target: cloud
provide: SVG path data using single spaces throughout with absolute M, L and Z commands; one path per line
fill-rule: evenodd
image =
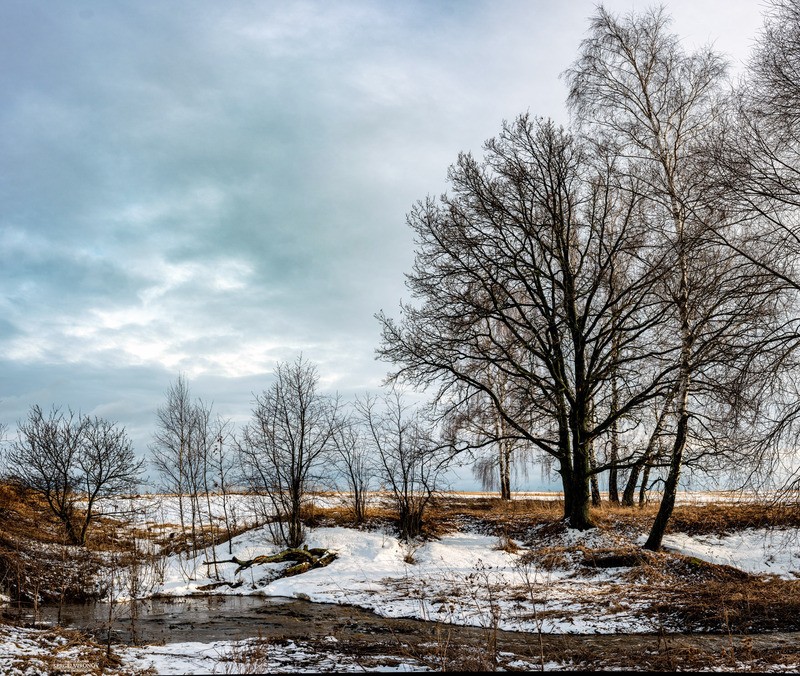
M 325 387 L 347 391 L 377 386 L 386 369 L 372 358 L 379 336 L 373 314 L 383 308 L 391 315 L 406 292 L 402 279 L 413 263 L 413 239 L 403 217 L 415 200 L 444 191 L 447 167 L 462 149 L 478 152 L 483 141 L 498 131 L 501 121 L 526 110 L 565 120 L 563 83 L 557 77 L 573 58 L 595 4 L 515 1 L 375 2 L 125 2 L 81 4 L 7 0 L 0 7 L 0 283 L 0 349 L 4 386 L 0 417 L 20 410 L 6 402 L 56 400 L 121 412 L 130 404 L 131 419 L 144 426 L 141 411 L 153 410 L 171 377 L 182 369 L 198 382 L 212 382 L 220 398 L 246 404 L 250 384 L 267 380 L 275 362 L 298 354 L 318 363 Z M 685 7 L 728 7 L 720 3 L 700 0 Z

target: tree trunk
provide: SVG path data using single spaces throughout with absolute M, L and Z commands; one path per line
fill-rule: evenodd
M 511 485 L 510 476 L 511 454 L 511 445 L 508 440 L 504 440 L 500 443 L 499 462 L 499 469 L 500 475 L 499 480 L 501 500 L 507 501 L 511 500 Z
M 593 506 L 598 507 L 600 506 L 602 502 L 597 473 L 594 471 L 596 467 L 596 460 L 594 447 L 594 443 L 590 442 L 590 465 L 592 472 L 590 481 L 591 489 L 591 501 Z
M 561 476 L 562 486 L 564 497 L 564 508 L 563 519 L 568 520 L 571 512 L 573 499 L 572 498 L 572 469 L 571 465 L 567 459 L 561 459 L 558 472 Z
M 80 532 L 75 525 L 75 510 L 69 502 L 66 506 L 59 510 L 58 515 L 64 526 L 69 543 L 73 545 L 83 545 L 84 541 L 81 536 Z
M 650 534 L 644 547 L 653 551 L 660 549 L 667 525 L 674 509 L 677 489 L 681 471 L 683 455 L 687 439 L 689 419 L 689 394 L 692 373 L 691 362 L 692 337 L 689 319 L 688 300 L 688 274 L 686 257 L 682 249 L 679 249 L 679 260 L 681 267 L 681 273 L 677 306 L 681 324 L 681 352 L 679 378 L 678 423 L 670 460 L 669 472 L 665 484 L 663 495 L 656 518 L 651 528 Z M 679 233 L 683 236 L 682 221 Z
M 597 474 L 593 473 L 590 480 L 591 486 L 591 502 L 593 506 L 598 507 L 602 505 L 602 501 Z
M 618 455 L 618 451 L 615 445 L 615 441 L 612 441 L 609 472 L 609 501 L 615 505 L 620 505 L 620 499 L 618 485 L 619 480 L 617 463 Z M 612 430 L 612 439 L 614 434 Z
M 589 509 L 591 499 L 590 490 L 590 474 L 589 449 L 576 440 L 574 444 L 573 457 L 573 468 L 571 486 L 571 503 L 567 519 L 571 527 L 580 530 L 585 530 L 595 527 L 591 519 Z
M 611 431 L 609 467 L 609 501 L 615 505 L 619 505 L 620 501 L 618 485 L 618 468 L 619 446 L 619 423 L 616 419 L 611 426 Z M 612 413 L 615 415 L 619 407 L 619 396 L 616 376 L 612 377 L 611 390 L 612 388 L 611 403 Z M 615 345 L 615 352 L 619 349 Z
M 645 456 L 642 456 L 631 468 L 622 496 L 622 506 L 630 507 L 634 505 L 634 497 L 640 474 L 645 461 Z
M 570 527 L 580 530 L 585 530 L 593 528 L 595 526 L 591 519 L 589 510 L 590 500 L 590 487 L 589 477 L 584 473 L 579 477 L 577 473 L 573 475 L 572 490 L 573 497 L 570 508 L 570 512 L 567 518 Z
M 73 545 L 83 545 L 84 543 L 76 529 L 70 517 L 67 517 L 63 520 L 68 540 Z
M 683 452 L 685 447 L 688 428 L 688 412 L 683 410 L 679 422 L 671 457 L 669 472 L 665 483 L 664 492 L 657 515 L 651 528 L 649 536 L 643 548 L 657 552 L 661 547 L 666 528 L 675 506 L 676 496 L 682 465 Z
M 647 501 L 647 494 L 649 478 L 651 467 L 649 464 L 645 465 L 640 486 L 639 493 L 639 508 L 643 507 Z
M 665 398 L 646 448 L 642 456 L 631 469 L 630 475 L 623 494 L 623 506 L 634 506 L 634 496 L 639 477 L 642 472 L 642 481 L 639 494 L 639 504 L 643 505 L 645 501 L 650 469 L 650 464 L 655 454 L 658 439 L 662 431 L 674 398 L 675 388 L 671 387 Z

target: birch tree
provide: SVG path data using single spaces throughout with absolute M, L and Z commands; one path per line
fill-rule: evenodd
M 670 19 L 663 8 L 616 17 L 601 6 L 591 20 L 589 35 L 582 44 L 579 57 L 565 75 L 570 88 L 569 104 L 585 134 L 620 157 L 619 170 L 637 177 L 645 186 L 643 207 L 649 214 L 666 257 L 672 261 L 670 274 L 662 278 L 661 298 L 672 307 L 665 316 L 675 329 L 675 382 L 673 402 L 674 433 L 660 508 L 645 547 L 658 549 L 674 505 L 689 440 L 715 423 L 732 415 L 723 400 L 736 391 L 742 400 L 754 362 L 778 308 L 777 289 L 773 279 L 761 272 L 718 236 L 720 232 L 736 233 L 706 176 L 713 163 L 710 148 L 720 118 L 721 92 L 726 67 L 722 58 L 708 47 L 688 54 L 669 30 Z M 705 454 L 717 438 L 706 436 Z

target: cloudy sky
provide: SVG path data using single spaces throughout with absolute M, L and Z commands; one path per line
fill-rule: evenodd
M 591 0 L 478 0 L 160 1 L 1 0 L 0 13 L 0 421 L 13 426 L 31 404 L 68 406 L 124 423 L 143 453 L 165 390 L 180 371 L 187 374 L 194 394 L 214 403 L 219 413 L 241 419 L 248 416 L 252 394 L 268 386 L 274 363 L 302 354 L 318 364 L 324 388 L 349 395 L 378 387 L 387 367 L 373 358 L 379 334 L 374 312 L 396 313 L 413 257 L 413 241 L 404 216 L 415 200 L 444 191 L 446 170 L 461 150 L 475 150 L 507 120 L 525 111 L 566 122 L 564 85 L 557 76 L 572 62 L 595 5 Z M 759 25 L 762 4 L 753 0 L 682 0 L 668 4 L 676 29 L 690 47 L 712 41 L 738 65 L 746 58 Z M 645 7 L 648 3 L 614 0 L 605 5 L 616 12 Z

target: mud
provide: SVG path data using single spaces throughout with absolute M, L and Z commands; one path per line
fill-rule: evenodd
M 209 596 L 178 599 L 155 599 L 137 603 L 135 620 L 131 620 L 130 604 L 121 604 L 110 610 L 108 604 L 70 605 L 61 608 L 60 623 L 92 634 L 96 640 L 106 640 L 110 627 L 112 640 L 127 643 L 211 642 L 259 637 L 269 643 L 299 641 L 329 651 L 333 636 L 338 650 L 356 655 L 398 655 L 434 667 L 486 668 L 487 659 L 504 668 L 532 668 L 553 663 L 580 668 L 618 668 L 672 670 L 715 666 L 733 668 L 743 664 L 759 670 L 774 665 L 798 663 L 798 633 L 777 633 L 753 635 L 707 634 L 627 634 L 609 635 L 545 634 L 499 631 L 489 628 L 457 626 L 411 619 L 384 618 L 360 608 L 273 597 L 233 596 Z M 59 617 L 57 607 L 40 608 L 39 621 L 55 623 Z M 29 609 L 21 620 L 35 620 Z

